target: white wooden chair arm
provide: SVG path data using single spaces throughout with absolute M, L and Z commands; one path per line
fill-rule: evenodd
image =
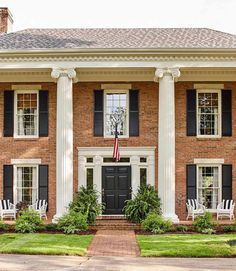
M 14 210 L 16 209 L 16 205 L 11 203 L 10 202 L 9 209 Z

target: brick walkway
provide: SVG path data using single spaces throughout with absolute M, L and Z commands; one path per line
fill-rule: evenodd
M 98 230 L 88 250 L 87 256 L 139 256 L 140 254 L 138 245 L 136 240 L 134 231 L 132 230 Z

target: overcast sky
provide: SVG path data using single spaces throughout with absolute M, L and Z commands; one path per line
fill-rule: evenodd
M 113 27 L 205 27 L 236 34 L 236 0 L 65 0 L 0 0 L 0 6 L 9 8 L 13 15 L 14 21 L 14 25 L 13 30 L 15 31 L 27 28 L 70 28 Z

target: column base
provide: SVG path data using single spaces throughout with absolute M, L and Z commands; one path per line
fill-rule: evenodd
M 174 224 L 178 224 L 180 221 L 177 215 L 175 214 L 163 214 L 163 217 L 166 219 L 171 220 Z
M 58 219 L 61 217 L 62 217 L 63 214 L 56 214 L 53 216 L 52 223 L 58 224 L 56 223 L 58 223 Z

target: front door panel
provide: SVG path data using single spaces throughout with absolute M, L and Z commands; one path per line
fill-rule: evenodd
M 102 171 L 102 188 L 103 192 L 102 199 L 105 206 L 104 214 L 122 214 L 122 210 L 125 204 L 125 201 L 131 198 L 131 166 L 103 166 Z

